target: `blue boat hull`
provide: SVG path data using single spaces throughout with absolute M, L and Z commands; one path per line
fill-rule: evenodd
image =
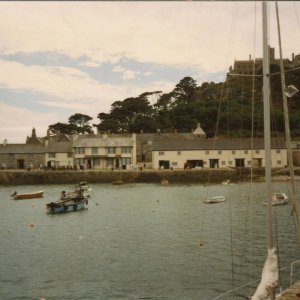
M 85 209 L 85 205 L 87 204 L 87 200 L 85 199 L 78 202 L 66 203 L 56 203 L 52 202 L 52 203 L 46 205 L 46 209 L 48 213 L 63 213 L 72 212 Z

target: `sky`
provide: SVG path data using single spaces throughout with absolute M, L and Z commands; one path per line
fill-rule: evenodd
M 261 3 L 257 1 L 128 1 L 36 1 L 32 2 L 12 1 L 0 1 L 0 145 L 5 138 L 10 143 L 24 143 L 34 127 L 38 136 L 45 136 L 48 126 L 58 122 L 67 123 L 70 116 L 76 113 L 86 114 L 93 118 L 90 125 L 99 123 L 98 114 L 102 112 L 109 113 L 112 103 L 131 97 L 136 97 L 145 92 L 160 91 L 167 93 L 173 90 L 180 80 L 187 76 L 196 80 L 199 86 L 204 82 L 219 82 L 225 80 L 229 67 L 233 64 L 235 59 L 242 60 L 262 56 L 261 35 Z M 291 59 L 293 53 L 300 54 L 300 2 L 294 1 L 279 2 L 283 57 Z M 269 2 L 270 24 L 270 45 L 276 47 L 275 56 L 278 57 L 278 43 L 275 19 L 275 2 Z M 154 96 L 148 100 L 153 104 L 158 100 Z

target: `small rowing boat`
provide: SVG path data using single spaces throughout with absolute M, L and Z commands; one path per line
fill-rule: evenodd
M 39 198 L 43 197 L 44 191 L 44 190 L 42 191 L 38 191 L 30 193 L 26 193 L 18 194 L 16 190 L 11 196 L 14 200 L 21 200 L 26 199 Z

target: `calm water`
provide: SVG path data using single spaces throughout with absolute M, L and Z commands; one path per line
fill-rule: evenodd
M 45 203 L 56 200 L 62 190 L 73 190 L 73 185 L 8 186 L 0 188 L 0 216 L 1 220 L 0 249 L 0 299 L 6 300 L 17 299 L 84 299 L 212 299 L 226 291 L 259 278 L 266 253 L 265 224 L 265 208 L 262 204 L 264 192 L 264 184 L 255 184 L 252 202 L 249 195 L 249 182 L 230 186 L 215 185 L 207 188 L 196 185 L 177 185 L 133 184 L 117 186 L 102 184 L 92 184 L 92 193 L 87 210 L 61 215 L 48 215 L 45 211 Z M 284 245 L 279 248 L 281 266 L 287 266 L 292 261 L 299 258 L 289 205 L 275 208 L 278 241 Z M 16 189 L 19 193 L 46 189 L 44 199 L 13 201 L 9 197 Z M 227 202 L 213 205 L 204 205 L 202 200 L 207 192 L 214 195 L 227 195 Z M 239 290 L 239 298 L 244 299 L 254 288 Z M 279 190 L 288 191 L 287 183 L 280 183 Z

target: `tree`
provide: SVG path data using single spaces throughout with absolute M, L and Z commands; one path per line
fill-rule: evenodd
M 92 120 L 92 117 L 79 113 L 77 113 L 69 117 L 68 121 L 70 125 L 73 125 L 76 129 L 77 133 L 83 133 L 81 134 L 88 133 L 93 133 L 92 128 L 88 123 Z
M 60 134 L 58 133 L 67 134 L 72 134 L 75 130 L 76 132 L 76 127 L 73 125 L 65 123 L 61 123 L 59 122 L 52 125 L 49 125 L 48 130 L 49 128 L 50 133 L 55 134 Z
M 195 92 L 197 87 L 197 83 L 196 82 L 193 78 L 189 77 L 184 77 L 176 86 L 174 90 L 173 89 L 173 94 L 176 100 L 175 101 L 180 103 L 184 103 L 187 104 L 193 101 L 195 101 L 196 97 L 195 96 Z

